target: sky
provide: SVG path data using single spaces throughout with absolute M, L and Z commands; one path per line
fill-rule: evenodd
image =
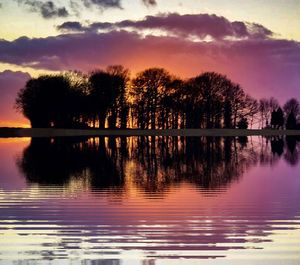
M 133 74 L 149 67 L 163 67 L 178 76 L 188 78 L 206 71 L 215 71 L 226 75 L 235 82 L 240 84 L 246 92 L 258 99 L 264 97 L 276 97 L 282 105 L 290 97 L 300 97 L 300 0 L 294 0 L 162 0 L 0 0 L 0 126 L 26 126 L 29 122 L 14 110 L 13 105 L 17 92 L 31 76 L 35 77 L 43 73 L 55 73 L 59 71 L 76 70 L 87 72 L 113 64 L 122 64 L 130 69 Z

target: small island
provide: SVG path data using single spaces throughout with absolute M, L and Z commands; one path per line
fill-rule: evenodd
M 235 83 L 225 76 L 214 72 L 205 72 L 187 80 L 183 80 L 171 74 L 163 68 L 149 68 L 137 74 L 134 78 L 130 78 L 130 71 L 120 65 L 108 66 L 105 70 L 96 70 L 88 74 L 75 71 L 52 75 L 44 75 L 28 80 L 23 89 L 17 95 L 15 107 L 20 112 L 29 120 L 32 128 L 0 128 L 0 137 L 44 137 L 67 136 L 241 136 L 262 135 L 266 136 L 285 135 L 300 135 L 300 126 L 297 122 L 300 112 L 299 102 L 294 98 L 288 100 L 282 108 L 274 97 L 257 100 L 246 93 L 239 84 Z

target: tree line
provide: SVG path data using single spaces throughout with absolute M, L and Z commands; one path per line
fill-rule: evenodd
M 149 68 L 137 74 L 131 80 L 129 70 L 120 65 L 108 66 L 105 70 L 96 70 L 88 74 L 74 71 L 53 75 L 44 75 L 29 80 L 19 92 L 16 99 L 16 108 L 30 121 L 32 128 L 46 128 L 50 127 L 61 128 L 123 128 L 157 129 L 210 128 L 236 128 L 245 129 L 259 123 L 261 128 L 266 127 L 294 129 L 299 128 L 298 121 L 300 117 L 300 111 L 299 102 L 294 98 L 287 101 L 282 109 L 275 98 L 257 100 L 249 95 L 238 85 L 225 76 L 214 72 L 206 72 L 187 80 L 183 80 L 171 74 L 163 68 Z

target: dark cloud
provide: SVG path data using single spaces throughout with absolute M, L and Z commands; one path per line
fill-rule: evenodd
M 259 38 L 269 37 L 273 35 L 273 32 L 270 30 L 259 24 L 255 23 L 246 23 L 248 28 L 248 31 L 255 37 L 261 37 Z
M 121 8 L 121 0 L 64 0 L 64 6 L 58 6 L 57 1 L 27 0 L 14 0 L 20 4 L 29 7 L 30 11 L 39 13 L 46 19 L 58 17 L 67 17 L 71 15 L 79 15 L 83 8 L 92 8 L 96 7 L 102 10 L 110 8 Z M 71 14 L 70 14 L 68 10 L 71 10 Z
M 102 9 L 103 7 L 104 9 L 111 8 L 121 8 L 121 5 L 120 0 L 82 0 L 85 6 L 88 7 L 94 7 L 94 6 L 98 7 Z
M 59 7 L 52 1 L 46 1 L 26 0 L 18 0 L 18 3 L 22 4 L 29 7 L 31 12 L 36 12 L 41 14 L 43 18 L 48 19 L 58 17 L 67 17 L 69 16 L 69 12 L 67 11 L 66 7 Z
M 36 12 L 41 14 L 46 19 L 58 17 L 67 17 L 72 15 L 79 16 L 83 9 L 86 8 L 92 9 L 96 7 L 98 9 L 103 10 L 113 8 L 117 8 L 122 9 L 122 0 L 63 0 L 64 4 L 65 5 L 61 6 L 61 1 L 53 0 L 46 1 L 44 0 L 11 0 L 17 2 L 22 5 L 27 6 L 31 12 Z M 148 7 L 152 6 L 156 6 L 157 4 L 156 0 L 140 0 Z M 2 8 L 2 2 L 0 2 L 0 8 Z
M 268 38 L 273 35 L 272 31 L 258 24 L 252 23 L 238 22 L 240 21 L 231 22 L 225 18 L 220 16 L 205 14 L 190 14 L 182 15 L 175 13 L 171 13 L 167 14 L 162 14 L 155 16 L 147 16 L 145 19 L 136 21 L 132 20 L 125 20 L 114 23 L 94 23 L 84 27 L 81 24 L 81 30 L 88 31 L 94 31 L 106 29 L 112 30 L 129 28 L 137 30 L 158 30 L 163 31 L 170 35 L 174 35 L 182 37 L 196 37 L 203 39 L 208 36 L 218 40 L 218 39 L 233 38 Z M 68 28 L 68 25 L 57 27 L 61 30 L 75 30 L 72 28 Z
M 109 30 L 113 30 L 114 28 L 114 24 L 107 22 L 101 22 L 93 23 L 87 26 L 85 26 L 81 23 L 77 21 L 69 21 L 61 24 L 56 27 L 58 30 L 66 33 L 69 32 L 96 32 L 99 30 L 104 30 L 108 29 Z
M 229 22 L 221 18 L 227 26 L 224 33 L 212 26 L 219 23 L 208 23 L 205 28 L 198 25 L 198 36 L 214 36 L 215 40 L 209 42 L 201 41 L 196 42 L 181 36 L 193 30 L 197 31 L 197 25 L 166 23 L 164 28 L 168 28 L 170 32 L 180 31 L 176 34 L 164 36 L 141 35 L 137 32 L 131 32 L 120 29 L 126 26 L 131 25 L 132 21 L 120 21 L 118 30 L 114 30 L 98 33 L 90 28 L 103 28 L 107 29 L 111 27 L 111 23 L 97 23 L 86 27 L 77 22 L 64 23 L 60 28 L 83 32 L 36 39 L 23 37 L 13 41 L 0 40 L 0 62 L 32 67 L 37 69 L 60 70 L 78 69 L 84 71 L 89 71 L 99 67 L 104 67 L 110 64 L 123 64 L 134 71 L 141 70 L 146 67 L 157 66 L 165 67 L 177 74 L 185 76 L 191 76 L 203 71 L 215 71 L 226 74 L 234 80 L 242 85 L 257 97 L 272 95 L 280 99 L 290 97 L 298 93 L 300 80 L 299 72 L 300 66 L 300 42 L 269 38 L 270 32 L 262 26 L 240 22 Z M 146 19 L 147 23 L 137 22 L 140 29 L 155 28 L 161 24 L 152 20 Z M 237 39 L 229 37 L 239 37 Z
M 142 0 L 145 5 L 148 6 L 156 6 L 157 4 L 156 0 Z
M 175 13 L 169 13 L 156 16 L 147 16 L 144 20 L 135 21 L 127 20 L 117 23 L 117 27 L 130 27 L 138 29 L 150 29 L 163 30 L 172 34 L 185 36 L 192 35 L 202 38 L 209 36 L 213 37 L 215 39 L 221 39 L 227 37 L 234 37 L 239 38 L 255 36 L 266 37 L 271 36 L 272 32 L 268 30 L 261 25 L 241 22 L 232 22 L 221 16 L 206 14 L 190 14 L 182 15 Z
M 122 8 L 121 1 L 122 0 L 81 0 L 84 4 L 87 7 L 91 7 L 95 6 L 106 9 L 107 8 Z M 156 0 L 142 0 L 142 1 L 145 5 L 149 7 L 152 6 L 156 6 L 157 4 Z
M 58 26 L 57 25 L 57 29 L 61 31 L 72 32 L 80 32 L 85 30 L 85 29 L 80 22 L 73 21 L 75 22 L 70 21 L 69 22 L 65 22 L 62 24 Z

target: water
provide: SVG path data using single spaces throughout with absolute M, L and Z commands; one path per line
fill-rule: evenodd
M 0 139 L 0 264 L 190 264 L 300 264 L 300 188 L 299 163 L 300 142 L 293 138 L 279 138 L 267 139 L 258 137 L 240 138 L 132 138 L 52 139 Z

